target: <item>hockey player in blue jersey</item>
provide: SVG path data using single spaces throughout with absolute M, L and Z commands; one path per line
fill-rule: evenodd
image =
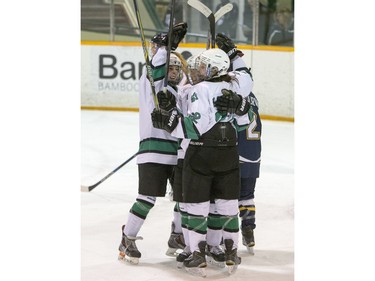
M 254 94 L 251 92 L 249 96 L 252 110 L 254 113 L 254 117 L 249 126 L 246 130 L 239 132 L 238 137 L 238 145 L 240 158 L 241 180 L 241 190 L 239 202 L 239 207 L 241 222 L 242 242 L 244 246 L 246 246 L 249 253 L 254 254 L 253 249 L 255 244 L 254 237 L 254 230 L 256 226 L 255 221 L 255 214 L 256 210 L 254 200 L 254 196 L 256 181 L 259 176 L 260 171 L 261 153 L 261 136 L 262 126 L 258 108 L 258 102 Z

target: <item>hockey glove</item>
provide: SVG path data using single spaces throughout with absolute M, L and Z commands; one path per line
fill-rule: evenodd
M 219 49 L 220 49 L 227 53 L 228 57 L 230 58 L 230 60 L 234 59 L 237 55 L 241 57 L 245 54 L 242 53 L 242 51 L 238 50 L 237 47 L 230 38 L 225 35 L 221 33 L 218 33 L 216 37 L 216 43 Z
M 222 94 L 223 95 L 218 97 L 214 104 L 220 114 L 235 114 L 239 116 L 245 115 L 249 110 L 250 108 L 250 103 L 244 98 L 240 95 L 239 95 L 235 92 L 226 89 L 221 89 Z
M 169 111 L 175 107 L 176 107 L 176 99 L 174 95 L 170 92 L 167 90 L 165 94 L 163 91 L 159 91 L 157 94 L 158 104 L 159 102 L 159 107 L 164 110 Z
M 183 22 L 184 23 L 180 23 L 173 26 L 172 37 L 171 50 L 176 50 L 179 44 L 183 39 L 185 36 L 187 32 L 187 27 L 188 27 L 187 23 Z
M 162 129 L 170 133 L 177 127 L 179 120 L 180 115 L 177 110 L 176 107 L 168 112 L 160 109 L 154 109 L 151 115 L 152 122 L 154 127 L 157 128 Z

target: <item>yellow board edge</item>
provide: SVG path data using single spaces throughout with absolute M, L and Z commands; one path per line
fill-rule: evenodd
M 237 45 L 238 50 L 239 49 L 246 50 L 252 50 L 273 51 L 294 52 L 294 47 L 272 46 L 263 46 L 241 45 Z M 121 42 L 101 41 L 81 41 L 81 45 L 103 46 L 142 46 L 140 42 Z M 179 45 L 180 47 L 191 48 L 206 48 L 206 44 L 204 43 L 180 43 Z

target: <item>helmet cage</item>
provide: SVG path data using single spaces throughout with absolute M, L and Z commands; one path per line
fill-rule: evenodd
M 195 55 L 190 57 L 187 62 L 188 74 L 188 80 L 191 85 L 194 85 L 204 80 L 202 75 L 200 75 L 199 70 L 199 55 Z

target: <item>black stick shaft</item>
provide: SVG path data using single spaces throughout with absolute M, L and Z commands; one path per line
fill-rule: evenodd
M 121 168 L 129 162 L 135 157 L 136 157 L 137 153 L 136 153 L 128 159 L 119 166 L 116 168 L 106 176 L 96 183 L 94 185 L 88 186 L 88 191 L 90 191 L 92 190 L 107 179 L 112 175 L 118 171 Z
M 172 0 L 171 12 L 170 19 L 168 34 L 168 44 L 167 49 L 166 68 L 166 72 L 164 82 L 164 92 L 166 92 L 166 88 L 168 84 L 168 76 L 170 60 L 171 47 L 172 43 L 173 24 L 174 19 L 175 1 L 176 0 Z
M 146 40 L 145 38 L 144 31 L 141 19 L 140 12 L 138 7 L 137 0 L 134 0 L 135 14 L 136 12 L 137 21 L 139 28 L 141 37 L 141 41 L 143 49 L 144 56 L 146 64 L 147 76 L 150 83 L 151 89 L 153 95 L 155 106 L 158 110 L 159 106 L 157 98 L 154 81 L 152 74 L 152 70 L 148 51 L 146 44 Z

